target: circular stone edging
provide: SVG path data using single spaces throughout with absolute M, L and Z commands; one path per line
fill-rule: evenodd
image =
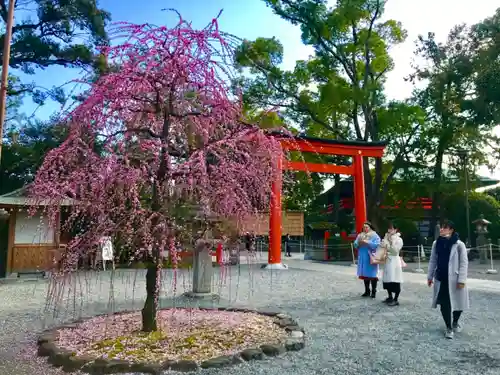
M 104 374 L 137 372 L 155 375 L 159 375 L 168 370 L 182 372 L 191 372 L 199 369 L 218 368 L 236 365 L 245 362 L 264 359 L 265 356 L 276 357 L 288 351 L 299 351 L 305 347 L 305 331 L 292 317 L 284 313 L 260 311 L 242 308 L 218 308 L 214 309 L 200 309 L 204 310 L 214 310 L 245 313 L 253 313 L 275 318 L 274 323 L 284 329 L 288 334 L 284 344 L 264 344 L 257 348 L 247 348 L 236 354 L 216 357 L 204 361 L 199 364 L 190 360 L 168 361 L 161 364 L 157 363 L 139 363 L 122 360 L 98 358 L 85 355 L 76 356 L 73 352 L 55 345 L 59 338 L 59 330 L 75 328 L 85 320 L 78 320 L 73 323 L 64 325 L 44 331 L 38 337 L 37 344 L 38 348 L 37 355 L 41 357 L 48 357 L 48 363 L 61 368 L 67 372 L 83 371 L 92 374 Z M 136 312 L 137 311 L 122 311 L 111 315 L 119 315 Z M 110 316 L 108 314 L 94 316 L 89 320 L 101 316 Z

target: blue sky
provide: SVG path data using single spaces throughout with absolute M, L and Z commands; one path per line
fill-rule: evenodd
M 166 8 L 176 8 L 184 18 L 192 21 L 195 27 L 203 27 L 223 9 L 224 10 L 219 22 L 221 30 L 249 39 L 254 39 L 260 36 L 267 37 L 275 36 L 283 43 L 285 52 L 284 68 L 292 68 L 298 59 L 305 59 L 312 53 L 311 49 L 303 45 L 300 40 L 300 29 L 274 15 L 262 0 L 145 0 L 141 1 L 121 0 L 101 0 L 100 5 L 111 12 L 114 21 L 127 21 L 136 23 L 171 24 L 176 21 L 173 15 L 160 10 Z M 461 23 L 474 23 L 492 15 L 500 3 L 489 0 L 426 0 L 389 0 L 384 17 L 401 21 L 408 34 L 408 40 L 403 44 L 395 47 L 390 51 L 395 61 L 395 69 L 389 74 L 386 89 L 389 98 L 402 99 L 410 95 L 413 86 L 403 80 L 411 71 L 411 63 L 413 58 L 414 42 L 419 34 L 425 34 L 430 31 L 435 32 L 438 40 L 444 40 L 449 30 L 455 25 Z M 70 69 L 52 68 L 38 73 L 28 79 L 35 79 L 39 86 L 49 87 L 62 85 L 78 77 L 78 72 Z M 46 118 L 59 109 L 55 104 L 36 109 L 36 117 Z M 500 178 L 500 169 L 492 173 L 483 168 L 482 174 Z M 27 101 L 24 108 L 29 115 L 36 107 Z
M 175 25 L 177 18 L 172 12 L 161 12 L 165 8 L 174 8 L 179 11 L 184 19 L 192 21 L 195 28 L 202 28 L 212 20 L 223 9 L 219 22 L 221 30 L 225 31 L 243 38 L 254 39 L 260 36 L 270 37 L 277 36 L 284 43 L 287 59 L 283 66 L 290 69 L 297 59 L 307 58 L 312 50 L 300 43 L 300 30 L 276 16 L 259 0 L 157 0 L 135 1 L 101 0 L 100 5 L 111 12 L 114 21 L 126 21 L 136 23 L 150 23 L 160 25 Z M 45 87 L 64 85 L 77 77 L 79 72 L 73 69 L 64 69 L 55 67 L 37 73 L 35 77 L 26 77 L 30 79 L 35 79 L 38 85 Z M 25 107 L 28 114 L 36 109 L 36 116 L 45 118 L 60 108 L 54 103 L 38 108 L 27 101 Z

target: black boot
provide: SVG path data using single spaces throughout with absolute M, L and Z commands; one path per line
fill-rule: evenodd
M 393 301 L 392 292 L 389 292 L 388 290 L 388 297 L 382 302 L 386 303 L 389 303 Z
M 374 279 L 376 280 L 371 280 L 371 284 L 372 288 L 371 293 L 371 298 L 376 298 L 376 294 L 377 282 L 379 280 Z
M 400 284 L 395 284 L 394 291 L 395 294 L 394 297 L 393 301 L 387 304 L 390 306 L 399 306 L 399 304 L 398 299 L 400 294 L 401 288 Z
M 370 280 L 364 280 L 365 291 L 362 295 L 362 297 L 368 297 L 370 294 Z

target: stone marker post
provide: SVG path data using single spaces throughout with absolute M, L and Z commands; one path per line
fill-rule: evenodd
M 199 225 L 195 226 L 195 230 L 200 233 L 199 229 L 203 226 L 202 222 L 205 224 L 210 223 L 208 228 L 203 231 L 203 237 L 197 240 L 193 252 L 193 290 L 184 294 L 186 296 L 191 298 L 206 299 L 218 297 L 212 293 L 212 282 L 214 271 L 212 261 L 211 249 L 217 241 L 214 237 L 211 227 L 220 220 L 213 216 L 198 216 L 194 219 Z
M 204 240 L 199 240 L 194 250 L 193 259 L 193 286 L 192 297 L 204 297 L 212 294 L 212 278 L 213 274 L 212 255 L 210 254 L 211 242 Z

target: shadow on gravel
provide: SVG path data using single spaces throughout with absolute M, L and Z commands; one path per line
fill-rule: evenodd
M 471 349 L 463 351 L 459 352 L 460 357 L 458 360 L 459 362 L 469 364 L 476 368 L 493 369 L 500 369 L 500 358 L 491 356 L 487 353 L 481 352 L 477 350 Z

